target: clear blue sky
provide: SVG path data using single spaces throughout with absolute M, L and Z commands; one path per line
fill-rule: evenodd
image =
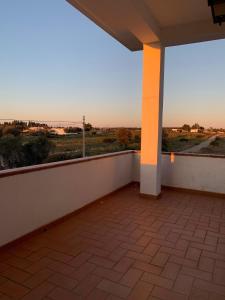
M 129 51 L 77 11 L 64 0 L 19 0 L 0 0 L 0 99 L 1 105 L 0 118 L 67 120 L 80 120 L 84 113 L 88 121 L 98 126 L 140 126 L 141 114 L 141 97 L 142 53 Z M 164 126 L 176 126 L 188 123 L 200 122 L 204 126 L 210 126 L 225 127 L 225 78 L 224 74 L 225 64 L 225 40 L 213 42 L 176 47 L 166 49 L 165 84 Z

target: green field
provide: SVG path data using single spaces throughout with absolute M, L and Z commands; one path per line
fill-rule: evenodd
M 126 150 L 140 150 L 140 137 L 141 133 L 140 130 L 132 130 L 132 134 L 133 138 L 126 147 L 118 142 L 116 131 L 112 132 L 105 133 L 101 135 L 92 135 L 92 133 L 87 133 L 85 138 L 86 152 L 86 156 L 90 156 Z M 53 161 L 76 158 L 82 157 L 82 133 L 74 136 L 60 136 L 49 139 L 55 145 L 52 151 L 49 156 L 48 160 L 49 162 Z M 163 144 L 167 147 L 163 147 L 163 151 L 173 152 L 177 152 L 185 150 L 206 140 L 209 136 L 205 134 L 186 134 L 170 132 L 166 137 L 163 137 Z
M 178 152 L 186 150 L 196 145 L 197 145 L 207 139 L 210 135 L 205 134 L 201 133 L 178 133 L 170 132 L 168 135 L 168 137 L 165 137 L 166 148 L 165 151 L 172 152 Z
M 0 169 L 4 169 L 32 165 L 36 164 L 53 162 L 79 158 L 83 157 L 83 138 L 82 133 L 67 135 L 59 135 L 46 131 L 40 131 L 38 132 L 27 132 L 16 136 L 7 134 L 0 138 Z M 85 156 L 92 156 L 128 150 L 140 150 L 141 146 L 141 129 L 112 128 L 104 131 L 98 130 L 94 130 L 86 131 L 85 138 Z M 162 151 L 167 152 L 179 152 L 190 148 L 206 140 L 211 135 L 196 133 L 180 133 L 169 130 L 163 130 Z M 223 138 L 218 138 L 200 153 L 204 153 L 225 154 L 225 137 Z
M 140 130 L 132 130 L 132 135 L 133 137 L 129 143 L 126 148 L 125 146 L 120 144 L 117 138 L 116 132 L 110 132 L 99 135 L 94 135 L 91 133 L 86 133 L 85 142 L 86 156 L 90 156 L 121 151 L 126 150 L 140 150 L 140 141 L 137 141 L 137 137 L 135 140 L 135 136 L 140 136 Z M 78 134 L 74 136 L 60 136 L 48 139 L 55 145 L 49 156 L 48 161 L 52 161 L 82 157 L 82 145 L 83 143 L 82 134 Z

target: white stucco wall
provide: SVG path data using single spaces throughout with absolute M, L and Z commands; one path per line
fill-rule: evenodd
M 204 156 L 178 155 L 174 155 L 174 162 L 171 162 L 171 157 L 167 154 L 162 154 L 162 185 L 167 186 L 189 189 L 217 193 L 225 194 L 225 158 L 218 157 Z M 140 153 L 135 153 L 134 164 L 133 181 L 140 181 L 139 171 L 140 167 Z
M 162 185 L 190 189 L 195 190 L 211 192 L 225 194 L 225 158 L 219 158 L 207 156 L 181 156 L 175 155 L 173 164 L 171 161 L 169 155 L 163 155 L 162 172 Z
M 0 246 L 5 244 L 61 217 L 74 211 L 95 200 L 116 190 L 132 181 L 133 153 L 129 151 L 116 156 L 108 155 L 102 155 L 101 159 L 84 161 L 80 159 L 80 163 L 77 163 L 65 166 L 60 166 L 60 162 L 55 164 L 59 167 L 22 174 L 0 178 Z
M 26 168 L 32 172 L 4 177 L 0 178 L 0 246 L 16 239 L 38 228 L 70 213 L 97 199 L 102 197 L 133 181 L 140 181 L 140 153 L 131 151 L 127 151 L 121 153 L 98 156 L 98 159 L 89 160 L 91 158 L 75 160 L 75 163 L 62 166 L 64 162 L 49 164 L 55 168 L 36 170 L 40 166 Z M 225 194 L 225 158 L 220 158 L 183 155 L 175 155 L 173 163 L 169 155 L 163 154 L 162 165 L 162 185 Z M 6 174 L 13 171 L 1 171 Z

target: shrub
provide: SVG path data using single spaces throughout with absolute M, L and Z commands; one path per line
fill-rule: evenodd
M 47 136 L 48 132 L 45 130 L 37 130 L 39 131 L 31 132 L 30 135 L 33 136 Z
M 73 152 L 67 153 L 63 152 L 61 153 L 55 153 L 50 155 L 45 161 L 47 163 L 60 161 L 73 159 L 77 158 L 81 158 L 82 156 L 81 152 Z
M 2 133 L 3 137 L 5 135 L 11 135 L 15 136 L 15 137 L 20 135 L 21 131 L 20 129 L 14 126 L 5 126 L 4 128 L 3 126 Z
M 93 127 L 92 126 L 90 123 L 86 123 L 85 126 L 85 131 L 91 131 Z
M 188 139 L 183 137 L 183 138 L 178 139 L 182 142 L 187 142 L 188 140 Z
M 141 138 L 140 135 L 135 135 L 134 138 L 134 142 L 136 143 L 140 143 L 141 142 Z
M 64 128 L 64 132 L 67 133 L 78 133 L 82 132 L 82 129 L 79 127 L 66 127 L 68 128 Z
M 214 146 L 219 146 L 220 142 L 220 138 L 217 137 L 215 140 L 210 143 L 210 145 L 216 147 Z
M 3 169 L 19 167 L 23 166 L 27 166 L 35 164 L 39 164 L 43 162 L 48 156 L 50 152 L 54 145 L 44 136 L 34 138 L 23 145 L 21 137 L 16 137 L 12 135 L 7 135 L 0 138 L 0 168 Z
M 191 128 L 190 125 L 186 124 L 185 123 L 182 127 L 182 129 L 189 132 Z
M 103 143 L 113 143 L 117 140 L 114 138 L 104 138 L 103 141 Z
M 23 165 L 23 157 L 22 146 L 20 137 L 16 137 L 12 135 L 6 135 L 0 138 L 0 158 L 1 156 L 0 168 L 3 169 L 10 168 L 19 167 Z
M 43 162 L 48 156 L 53 147 L 53 144 L 44 136 L 40 136 L 28 142 L 23 145 L 23 153 L 26 166 L 27 165 L 39 164 Z
M 117 133 L 117 139 L 120 145 L 124 147 L 123 148 L 127 149 L 128 145 L 132 138 L 132 134 L 130 130 L 125 128 L 120 128 Z

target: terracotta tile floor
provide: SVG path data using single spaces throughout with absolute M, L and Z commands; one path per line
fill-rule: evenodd
M 160 200 L 151 200 L 138 197 L 138 185 L 132 185 L 103 200 L 64 222 L 15 246 L 0 253 L 0 299 L 51 299 L 55 300 L 94 299 L 98 300 L 135 299 L 164 299 L 168 300 L 185 299 L 225 299 L 225 200 L 209 197 L 165 190 Z

